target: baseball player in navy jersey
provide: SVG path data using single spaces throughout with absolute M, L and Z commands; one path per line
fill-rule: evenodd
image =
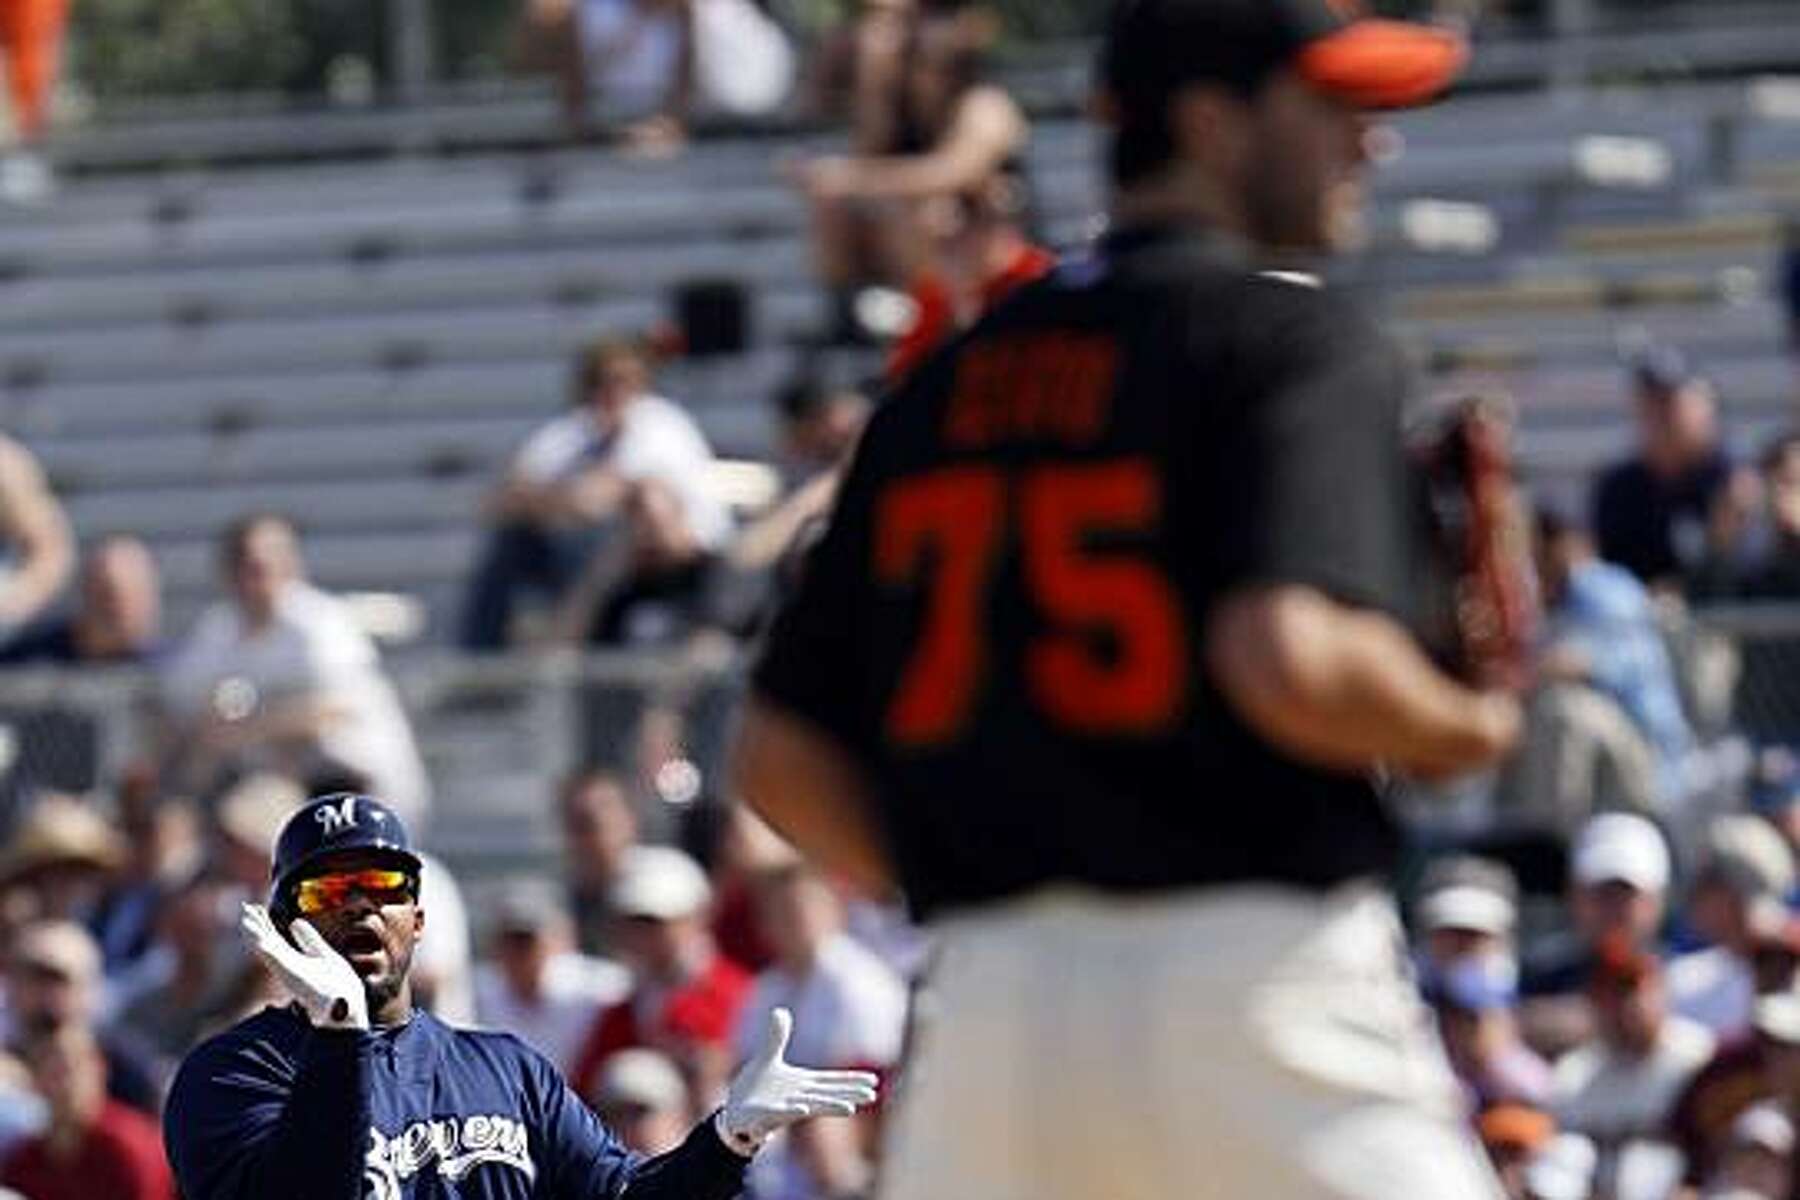
M 245 905 L 242 928 L 253 949 L 295 999 L 290 1007 L 266 1009 L 196 1048 L 181 1065 L 164 1112 L 166 1147 L 184 1200 L 614 1200 L 619 1197 L 719 1200 L 738 1194 L 750 1155 L 775 1130 L 808 1117 L 849 1114 L 874 1098 L 875 1078 L 861 1072 L 801 1070 L 782 1061 L 792 1019 L 783 1011 L 771 1019 L 767 1041 L 732 1082 L 726 1103 L 666 1154 L 645 1158 L 624 1149 L 543 1057 L 509 1034 L 454 1030 L 413 1006 L 408 973 L 426 916 L 418 902 L 421 864 L 397 815 L 367 796 L 345 794 L 314 799 L 292 817 L 277 840 L 271 906 Z
M 887 1200 L 1331 1200 L 1484 1200 L 1497 1195 L 1404 962 L 1404 942 L 1386 883 L 1400 838 L 1377 781 L 1386 773 L 1444 776 L 1494 763 L 1519 735 L 1518 701 L 1451 675 L 1448 588 L 1432 561 L 1425 497 L 1401 438 L 1407 379 L 1400 358 L 1353 301 L 1299 272 L 1354 228 L 1372 109 L 1420 104 L 1445 89 L 1465 55 L 1456 37 L 1428 27 L 1362 18 L 1357 0 L 1125 0 L 1115 6 L 1100 70 L 1110 135 L 1113 228 L 1102 242 L 1016 292 L 962 339 L 925 362 L 873 416 L 820 539 L 759 660 L 733 754 L 736 789 L 808 855 L 875 890 L 898 888 L 938 937 L 932 1004 L 898 1094 L 882 1189 Z

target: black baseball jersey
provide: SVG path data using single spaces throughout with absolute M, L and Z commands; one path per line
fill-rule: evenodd
M 1259 740 L 1225 705 L 1202 664 L 1204 628 L 1213 603 L 1239 585 L 1286 582 L 1314 586 L 1346 603 L 1383 610 L 1416 627 L 1425 562 L 1421 497 L 1399 435 L 1406 378 L 1397 354 L 1346 301 L 1304 281 L 1257 273 L 1233 242 L 1196 232 L 1140 231 L 1123 234 L 1023 291 L 918 372 L 871 420 L 826 533 L 772 630 L 754 677 L 760 694 L 828 731 L 860 760 L 873 780 L 904 888 L 921 916 L 1064 882 L 1124 893 L 1238 881 L 1278 881 L 1319 888 L 1390 867 L 1397 835 L 1369 780 L 1295 763 Z

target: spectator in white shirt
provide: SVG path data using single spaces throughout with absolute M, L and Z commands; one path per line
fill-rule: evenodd
M 889 967 L 845 932 L 843 905 L 824 879 L 796 857 L 760 870 L 751 881 L 756 913 L 776 961 L 759 975 L 738 1023 L 738 1057 L 754 1053 L 760 1026 L 774 1007 L 783 1006 L 794 1012 L 796 1035 L 789 1048 L 790 1061 L 807 1066 L 885 1070 L 899 1061 L 906 1019 L 906 986 Z M 810 1122 L 795 1127 L 787 1141 L 752 1168 L 751 1191 L 754 1196 L 800 1200 L 853 1193 L 869 1177 L 871 1146 L 859 1142 L 847 1125 Z
M 580 954 L 573 949 L 573 924 L 554 888 L 523 880 L 508 887 L 498 904 L 492 929 L 491 960 L 477 968 L 475 986 L 477 1022 L 484 1027 L 514 1032 L 565 1072 L 570 1071 L 587 1032 L 602 1009 L 623 1000 L 630 986 L 629 972 L 617 963 Z
M 207 608 L 160 678 L 165 753 L 178 767 L 178 780 L 197 792 L 209 791 L 225 773 L 265 768 L 303 779 L 346 769 L 368 779 L 371 790 L 413 825 L 422 825 L 429 795 L 426 774 L 398 696 L 383 671 L 375 644 L 342 603 L 306 581 L 296 530 L 286 518 L 262 513 L 235 521 L 222 538 L 222 556 L 230 598 Z
M 674 521 L 706 553 L 720 548 L 730 532 L 730 514 L 709 483 L 712 452 L 696 424 L 676 403 L 650 393 L 650 366 L 644 350 L 629 341 L 602 338 L 584 348 L 575 366 L 570 410 L 537 430 L 518 451 L 488 505 L 494 529 L 471 582 L 462 629 L 462 643 L 467 649 L 492 651 L 506 644 L 517 594 L 531 589 L 560 601 L 570 591 L 601 544 L 606 526 L 645 504 L 666 499 Z
M 1554 1069 L 1551 1107 L 1562 1129 L 1588 1135 L 1601 1151 L 1601 1177 L 1611 1179 L 1618 1153 L 1634 1140 L 1659 1138 L 1676 1100 L 1690 1081 L 1710 1059 L 1716 1042 L 1709 1031 L 1690 1020 L 1669 1014 L 1661 961 L 1623 936 L 1610 941 L 1598 953 L 1587 989 L 1597 1025 L 1594 1038 L 1560 1058 Z
M 1668 982 L 1672 1010 L 1709 1028 L 1721 1041 L 1733 1038 L 1749 1030 L 1758 988 L 1757 952 L 1782 933 L 1787 920 L 1784 898 L 1795 886 L 1795 866 L 1792 853 L 1781 835 L 1761 817 L 1748 814 L 1730 814 L 1717 818 L 1707 829 L 1704 857 L 1690 897 L 1690 919 L 1696 931 L 1712 944 L 1707 949 L 1684 955 L 1669 965 Z

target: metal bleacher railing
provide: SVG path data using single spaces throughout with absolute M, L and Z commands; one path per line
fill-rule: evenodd
M 526 653 L 474 659 L 448 650 L 397 655 L 389 669 L 412 719 L 435 788 L 424 840 L 442 858 L 475 879 L 540 868 L 555 857 L 557 843 L 551 801 L 557 781 L 576 766 L 627 764 L 640 718 L 652 704 L 680 714 L 685 751 L 709 781 L 722 754 L 726 725 L 740 673 L 736 663 L 693 664 L 647 655 Z M 102 794 L 124 766 L 151 746 L 155 677 L 143 670 L 18 669 L 0 673 L 0 825 L 8 825 L 42 790 Z
M 498 876 L 545 868 L 558 853 L 551 801 L 556 780 L 579 765 L 628 765 L 640 717 L 650 705 L 672 709 L 683 717 L 685 751 L 709 786 L 716 779 L 732 707 L 741 682 L 741 662 L 726 659 L 702 665 L 643 655 L 518 653 L 476 660 L 447 650 L 395 655 L 390 669 L 413 719 L 435 786 L 426 842 L 437 853 L 477 886 Z M 30 671 L 0 674 L 0 811 L 15 812 L 39 789 L 84 792 L 104 787 L 145 744 L 154 680 L 144 671 Z M 1800 745 L 1800 603 L 1720 606 L 1696 612 L 1696 628 L 1732 638 L 1742 659 L 1731 724 L 1755 746 Z

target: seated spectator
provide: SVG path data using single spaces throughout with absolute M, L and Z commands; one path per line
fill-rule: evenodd
M 579 950 L 589 955 L 607 955 L 610 951 L 614 917 L 609 898 L 638 842 L 639 820 L 622 779 L 610 770 L 590 769 L 577 772 L 562 783 L 558 797 L 566 887 Z
M 1690 924 L 1710 947 L 1675 958 L 1668 970 L 1671 1010 L 1705 1026 L 1724 1041 L 1748 1030 L 1758 993 L 1756 958 L 1764 934 L 1786 922 L 1785 898 L 1795 885 L 1794 857 L 1781 836 L 1762 818 L 1747 814 L 1730 814 L 1716 818 L 1708 828 L 1702 860 L 1689 899 Z
M 77 1024 L 36 1032 L 25 1040 L 23 1053 L 35 1085 L 47 1104 L 48 1124 L 44 1132 L 16 1147 L 0 1168 L 0 1182 L 34 1200 L 175 1200 L 175 1188 L 154 1119 L 107 1097 L 107 1061 L 91 1031 Z
M 1523 984 L 1528 995 L 1552 995 L 1578 992 L 1585 986 L 1602 945 L 1621 940 L 1642 950 L 1656 947 L 1666 912 L 1666 898 L 1671 875 L 1669 848 L 1659 828 L 1646 818 L 1631 813 L 1603 813 L 1593 817 L 1580 829 L 1570 849 L 1568 902 L 1571 930 L 1568 940 L 1533 958 Z
M 1433 862 L 1421 882 L 1414 920 L 1421 936 L 1419 969 L 1422 985 L 1429 988 L 1453 970 L 1469 964 L 1493 964 L 1497 975 L 1517 978 L 1513 936 L 1517 918 L 1517 885 L 1509 869 L 1497 862 L 1460 855 Z
M 147 545 L 136 537 L 116 536 L 102 539 L 88 551 L 81 569 L 77 606 L 71 614 L 34 626 L 0 651 L 0 663 L 40 662 L 61 665 L 103 665 L 144 663 L 152 660 L 161 648 L 161 587 L 159 571 Z
M 722 545 L 730 529 L 730 515 L 707 481 L 714 456 L 697 426 L 679 406 L 650 392 L 650 365 L 645 350 L 632 342 L 602 337 L 585 347 L 575 363 L 570 410 L 537 430 L 514 457 L 487 507 L 495 525 L 472 579 L 464 613 L 461 640 L 465 649 L 494 651 L 506 644 L 518 594 L 532 590 L 562 602 L 605 543 L 604 533 L 635 503 L 641 533 L 660 534 L 662 517 L 696 547 L 709 553 Z
M 205 855 L 197 806 L 186 798 L 161 796 L 154 772 L 140 771 L 126 774 L 117 787 L 117 820 L 124 849 L 123 863 L 115 879 L 98 904 L 91 923 L 103 952 L 107 977 L 115 986 L 128 976 L 150 948 L 157 914 L 164 899 L 203 868 Z
M 1496 1104 L 1518 1103 L 1541 1109 L 1550 1097 L 1551 1068 L 1520 1037 L 1516 1011 L 1518 997 L 1515 977 L 1509 973 L 1507 962 L 1490 957 L 1461 961 L 1424 985 L 1424 996 L 1438 1014 L 1440 1031 L 1450 1065 L 1467 1093 L 1475 1112 Z
M 168 1076 L 183 1056 L 205 1035 L 241 1011 L 262 989 L 261 968 L 239 950 L 240 940 L 235 936 L 238 914 L 220 880 L 202 874 L 169 897 L 158 918 L 157 971 L 139 982 L 139 993 L 118 1013 L 118 1022 L 158 1055 L 160 1075 Z
M 83 928 L 65 921 L 46 921 L 27 926 L 16 938 L 6 968 L 5 1015 L 14 1045 L 43 1034 L 74 1028 L 95 1032 L 106 1061 L 105 1086 L 112 1099 L 151 1116 L 160 1110 L 162 1079 L 158 1073 L 154 1053 L 141 1045 L 128 1031 L 101 1027 L 102 990 L 100 952 L 90 935 Z
M 1694 741 L 1682 708 L 1680 691 L 1650 595 L 1632 573 L 1599 559 L 1590 533 L 1551 509 L 1540 509 L 1537 521 L 1536 555 L 1546 615 L 1546 644 L 1539 661 L 1540 678 L 1592 687 L 1616 701 L 1656 754 L 1662 783 L 1657 800 L 1666 805 L 1681 798 L 1683 765 Z
M 211 791 L 225 773 L 266 768 L 300 778 L 346 767 L 368 778 L 374 790 L 408 821 L 419 822 L 428 802 L 427 780 L 409 724 L 374 644 L 341 601 L 307 582 L 295 527 L 284 518 L 261 513 L 232 523 L 220 541 L 229 598 L 207 609 L 165 667 L 159 679 L 166 759 L 178 767 L 173 777 L 199 793 Z
M 28 811 L 0 852 L 0 891 L 5 893 L 12 911 L 26 919 L 88 921 L 126 858 L 118 834 L 92 806 L 71 796 L 47 794 Z
M 859 0 L 850 18 L 821 37 L 808 67 L 804 101 L 815 119 L 846 126 L 853 154 L 876 155 L 884 153 L 895 142 L 899 103 L 898 94 L 904 78 L 907 56 L 921 15 L 918 0 Z
M 1668 1129 L 1669 1140 L 1681 1149 L 1685 1160 L 1684 1183 L 1697 1188 L 1715 1177 L 1730 1148 L 1734 1126 L 1741 1116 L 1754 1106 L 1771 1101 L 1790 1114 L 1800 1102 L 1800 996 L 1779 993 L 1758 999 L 1750 1037 L 1722 1044 L 1710 1062 L 1694 1078 L 1675 1105 Z
M 1669 1014 L 1661 961 L 1623 937 L 1605 945 L 1587 988 L 1598 1026 L 1594 1038 L 1558 1059 L 1553 1077 L 1551 1107 L 1562 1129 L 1589 1136 L 1600 1148 L 1602 1177 L 1612 1179 L 1615 1155 L 1632 1141 L 1659 1137 L 1679 1096 L 1698 1072 L 1711 1060 L 1716 1045 L 1710 1032 L 1695 1023 Z
M 737 1049 L 740 1060 L 755 1053 L 774 1007 L 787 1007 L 795 1016 L 797 1030 L 802 1019 L 813 1022 L 789 1044 L 788 1060 L 807 1067 L 887 1070 L 898 1064 L 906 1024 L 907 996 L 905 985 L 886 965 L 845 933 L 842 904 L 823 879 L 790 851 L 786 861 L 769 864 L 757 873 L 752 884 L 759 921 L 777 955 L 774 963 L 759 974 L 738 1022 Z M 788 1138 L 751 1167 L 752 1194 L 797 1198 L 854 1195 L 869 1182 L 874 1166 L 854 1138 L 837 1137 L 809 1122 L 790 1129 Z
M 531 0 L 526 15 L 527 61 L 555 74 L 567 132 L 575 140 L 585 140 L 593 133 L 592 97 L 595 89 L 607 114 L 627 122 L 620 134 L 626 147 L 654 155 L 674 153 L 683 146 L 694 95 L 694 41 L 692 0 Z
M 618 964 L 579 953 L 573 947 L 572 922 L 553 889 L 522 881 L 509 886 L 499 900 L 491 929 L 490 960 L 477 966 L 475 977 L 476 1017 L 482 1027 L 515 1033 L 565 1072 L 575 1065 L 575 1057 L 600 1011 L 623 1000 L 631 984 L 628 972 Z
M 821 876 L 795 856 L 787 862 L 768 866 L 756 875 L 752 885 L 759 922 L 776 953 L 775 962 L 759 974 L 738 1023 L 738 1050 L 740 1059 L 754 1053 L 773 1008 L 786 1007 L 794 1014 L 796 1028 L 804 1031 L 789 1045 L 789 1062 L 824 1069 L 889 1069 L 898 1063 L 906 1022 L 907 996 L 903 982 L 882 962 L 845 932 L 843 904 Z M 802 1026 L 802 1013 L 811 1019 Z
M 667 1057 L 655 1051 L 641 1048 L 621 1051 L 608 1060 L 601 1072 L 590 1102 L 604 1123 L 631 1151 L 648 1155 L 663 1153 L 681 1142 L 692 1120 L 690 1099 L 681 1073 Z
M 1556 1053 L 1594 1037 L 1593 1009 L 1586 993 L 1598 965 L 1602 946 L 1621 944 L 1653 953 L 1659 943 L 1671 870 L 1668 847 L 1659 829 L 1645 818 L 1630 813 L 1604 813 L 1590 819 L 1575 838 L 1569 857 L 1568 909 L 1571 924 L 1567 932 L 1542 941 L 1523 973 L 1521 1019 L 1531 1044 Z
M 1690 583 L 1690 594 L 1697 600 L 1789 600 L 1800 598 L 1800 432 L 1789 432 L 1774 440 L 1761 461 L 1761 502 L 1767 529 L 1758 528 L 1754 514 L 1745 513 L 1737 529 L 1724 531 Z M 1760 544 L 1752 544 L 1757 533 L 1765 534 Z
M 781 502 L 743 530 L 734 541 L 729 554 L 730 565 L 740 571 L 766 571 L 779 561 L 807 525 L 826 516 L 835 496 L 839 475 L 859 437 L 872 407 L 868 398 L 852 388 L 835 388 L 811 377 L 792 381 L 776 398 L 781 424 L 779 465 L 783 475 L 785 491 Z
M 68 579 L 74 560 L 73 542 L 66 515 L 50 489 L 36 457 L 21 444 L 0 435 L 0 557 L 6 561 L 6 570 L 0 576 L 0 647 L 11 642 L 32 623 L 44 615 Z
M 1653 347 L 1636 358 L 1631 373 L 1639 432 L 1639 448 L 1634 456 L 1609 468 L 1598 480 L 1593 497 L 1594 525 L 1600 556 L 1629 570 L 1648 585 L 1677 586 L 1706 556 L 1709 527 L 1722 500 L 1743 483 L 1722 443 L 1718 427 L 1717 398 L 1712 384 L 1692 371 L 1680 353 L 1668 347 Z
M 1734 1121 L 1717 1167 L 1710 1173 L 1701 1200 L 1790 1200 L 1795 1180 L 1795 1130 L 1789 1114 L 1778 1104 L 1767 1103 L 1750 1106 Z
M 632 857 L 611 898 L 620 922 L 619 955 L 633 973 L 632 991 L 624 1000 L 604 1010 L 594 1022 L 570 1074 L 570 1081 L 581 1094 L 592 1095 L 600 1070 L 612 1055 L 635 1046 L 663 1051 L 679 1066 L 699 1109 L 709 1107 L 721 1093 L 732 1066 L 732 1039 L 740 1010 L 750 990 L 750 977 L 718 952 L 707 924 L 711 892 L 704 873 L 687 855 L 667 847 L 643 846 Z
M 631 483 L 624 494 L 620 529 L 590 561 L 567 600 L 556 624 L 566 639 L 610 646 L 674 648 L 714 625 L 710 581 L 716 561 L 713 547 L 702 541 L 687 519 L 680 495 L 662 480 L 644 479 Z
M 869 336 L 858 312 L 858 294 L 869 282 L 904 287 L 919 269 L 926 253 L 920 203 L 939 197 L 954 197 L 980 187 L 1020 153 L 1028 136 L 1027 119 L 1006 90 L 984 79 L 980 61 L 980 35 L 971 22 L 954 14 L 917 19 L 909 40 L 893 95 L 893 117 L 885 123 L 886 143 L 860 146 L 854 156 L 813 158 L 798 174 L 811 205 L 816 258 L 831 303 L 831 340 L 858 342 Z
M 926 263 L 909 282 L 909 294 L 914 310 L 910 323 L 892 348 L 886 370 L 889 385 L 898 385 L 937 348 L 1020 287 L 1047 274 L 1055 264 L 1055 256 L 1031 241 L 1026 231 L 1025 179 L 1015 172 L 1001 171 L 961 192 L 931 198 L 922 214 L 931 250 Z
M 416 851 L 422 863 L 420 907 L 432 914 L 417 949 L 411 978 L 414 1002 L 448 1024 L 459 1027 L 472 1026 L 476 1020 L 471 941 L 467 904 L 454 872 L 443 862 L 428 852 Z

